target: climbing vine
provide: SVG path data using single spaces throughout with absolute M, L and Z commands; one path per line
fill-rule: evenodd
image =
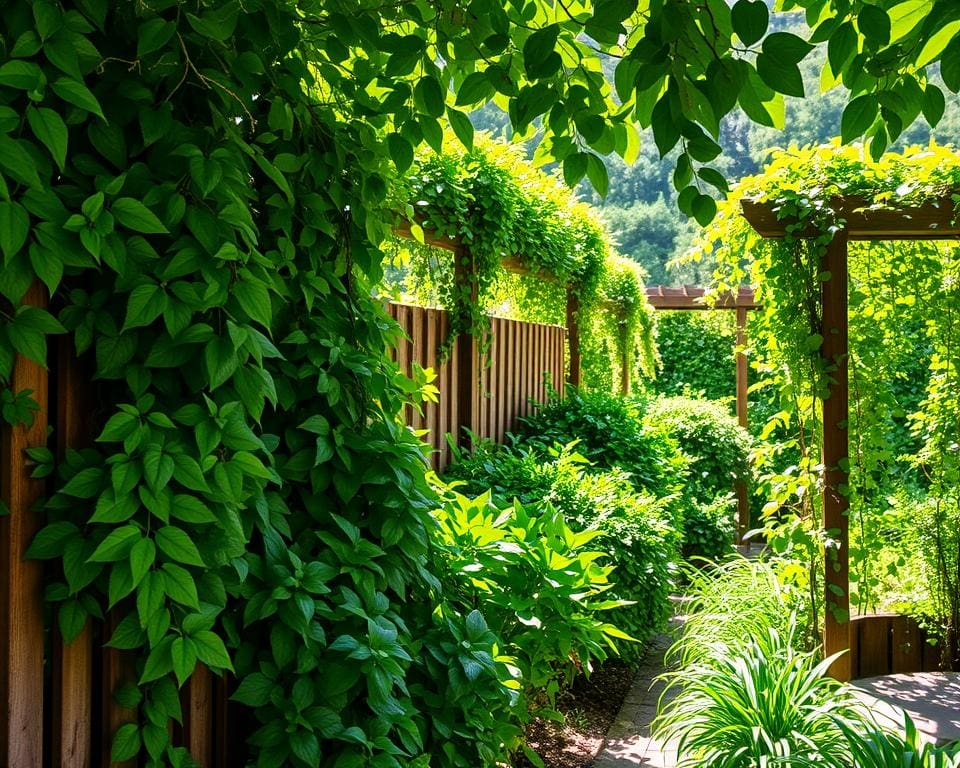
M 451 315 L 448 341 L 463 331 L 484 337 L 491 311 L 531 321 L 566 324 L 564 310 L 568 285 L 580 304 L 579 321 L 584 334 L 584 383 L 609 389 L 627 351 L 636 375 L 651 377 L 656 357 L 652 312 L 644 297 L 642 269 L 615 254 L 608 235 L 588 205 L 576 199 L 561 179 L 531 166 L 520 149 L 479 136 L 470 152 L 422 153 L 400 188 L 412 203 L 413 221 L 409 224 L 413 240 L 394 241 L 399 261 L 407 267 L 391 274 L 393 293 L 400 282 L 405 293 L 421 303 L 442 305 Z M 428 246 L 439 238 L 462 246 L 453 252 Z M 504 260 L 512 262 L 528 273 L 518 279 L 505 269 Z
M 823 342 L 821 283 L 831 277 L 820 270 L 825 249 L 843 222 L 835 206 L 838 196 L 863 197 L 864 205 L 878 208 L 904 206 L 948 199 L 960 185 L 960 166 L 953 151 L 935 146 L 911 149 L 902 155 L 889 154 L 876 161 L 865 158 L 860 149 L 833 146 L 788 151 L 777 156 L 762 175 L 742 180 L 737 199 L 724 206 L 718 221 L 707 230 L 695 258 L 715 258 L 718 289 L 724 290 L 744 282 L 754 282 L 762 308 L 751 329 L 754 365 L 766 385 L 779 390 L 781 409 L 766 427 L 766 437 L 776 432 L 788 438 L 768 443 L 760 461 L 765 470 L 768 531 L 776 548 L 794 553 L 809 566 L 808 586 L 816 599 L 820 553 L 837 545 L 821 521 L 822 470 L 820 453 L 821 409 L 833 363 L 820 355 Z M 920 402 L 927 369 L 937 371 L 929 350 L 934 339 L 929 329 L 941 312 L 935 297 L 953 250 L 934 242 L 853 244 L 850 249 L 850 434 L 851 566 L 852 598 L 861 611 L 876 607 L 884 574 L 877 571 L 875 554 L 885 545 L 883 519 L 893 482 L 917 483 L 909 462 L 899 458 L 918 449 L 917 437 L 911 436 L 906 417 L 912 413 L 920 420 L 928 407 Z M 771 202 L 779 219 L 789 221 L 786 237 L 779 241 L 762 240 L 739 213 L 740 198 Z M 789 467 L 777 456 L 790 455 Z

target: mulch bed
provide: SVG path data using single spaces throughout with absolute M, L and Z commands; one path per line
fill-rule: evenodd
M 578 678 L 571 690 L 558 699 L 557 707 L 565 716 L 566 722 L 562 724 L 538 719 L 528 731 L 528 743 L 540 756 L 548 768 L 589 768 L 602 747 L 605 736 L 634 680 L 635 669 L 620 659 L 609 659 L 593 672 L 589 679 Z M 521 756 L 514 762 L 514 768 L 531 768 L 531 763 Z

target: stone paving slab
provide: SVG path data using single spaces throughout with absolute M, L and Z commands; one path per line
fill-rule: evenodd
M 638 765 L 647 768 L 674 768 L 678 759 L 675 745 L 661 743 L 651 737 L 649 725 L 655 717 L 664 684 L 656 678 L 664 672 L 663 657 L 672 640 L 668 635 L 660 635 L 653 639 L 631 690 L 626 696 L 620 712 L 609 730 L 602 750 L 593 763 L 593 768 L 630 768 Z
M 856 695 L 869 705 L 879 720 L 899 729 L 904 724 L 903 712 L 908 713 L 920 732 L 933 741 L 942 743 L 960 740 L 960 673 L 932 673 L 894 674 L 857 680 L 853 683 Z

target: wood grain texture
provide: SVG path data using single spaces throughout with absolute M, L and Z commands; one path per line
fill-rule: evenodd
M 824 651 L 827 656 L 849 649 L 849 588 L 848 497 L 840 490 L 848 484 L 848 474 L 840 465 L 848 459 L 848 303 L 847 237 L 840 231 L 827 248 L 822 270 L 831 273 L 831 279 L 822 283 L 823 325 L 822 334 L 824 339 L 821 352 L 830 372 L 828 395 L 823 402 L 823 439 L 824 487 L 823 516 L 824 526 L 836 546 L 825 552 L 825 596 Z M 850 654 L 844 654 L 833 663 L 829 672 L 838 680 L 847 681 L 851 676 Z
M 199 663 L 182 691 L 183 725 L 184 743 L 196 763 L 202 768 L 214 768 L 214 723 L 216 714 L 214 696 L 214 677 L 208 668 Z
M 53 635 L 51 746 L 51 763 L 54 768 L 88 768 L 92 765 L 93 645 L 90 621 L 71 644 L 65 644 L 55 627 Z M 86 374 L 75 357 L 72 338 L 62 336 L 57 338 L 56 393 L 54 435 L 58 460 L 63 460 L 68 448 L 80 448 L 91 444 L 94 438 L 93 405 Z
M 845 198 L 832 198 L 831 205 L 845 225 L 850 240 L 915 240 L 960 239 L 960 226 L 954 220 L 954 206 L 949 197 L 925 202 L 919 206 L 898 208 L 891 210 L 872 208 L 866 198 L 853 196 Z M 796 224 L 795 220 L 787 219 L 779 220 L 776 204 L 754 200 L 741 200 L 741 209 L 744 216 L 754 229 L 762 236 L 772 238 L 784 237 L 788 225 Z M 816 230 L 806 230 L 796 234 L 800 237 L 814 237 L 820 233 Z
M 0 518 L 0 657 L 0 764 L 13 768 L 34 768 L 43 765 L 44 740 L 43 729 L 44 701 L 44 631 L 41 562 L 24 560 L 24 552 L 42 523 L 42 515 L 33 508 L 44 492 L 44 481 L 31 479 L 25 449 L 46 445 L 48 416 L 48 374 L 44 367 L 21 356 L 16 356 L 10 385 L 14 392 L 30 391 L 40 410 L 35 412 L 32 425 L 11 427 L 5 423 L 0 431 L 0 486 L 9 514 Z M 23 303 L 39 307 L 47 306 L 46 289 L 39 283 L 33 283 L 24 297 Z

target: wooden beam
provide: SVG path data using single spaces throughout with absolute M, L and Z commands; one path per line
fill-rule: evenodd
M 856 196 L 833 198 L 830 204 L 845 225 L 849 240 L 960 239 L 960 224 L 954 221 L 954 204 L 949 197 L 928 201 L 916 206 L 891 209 L 871 206 L 866 198 Z M 788 227 L 795 226 L 796 221 L 788 219 L 779 220 L 777 203 L 758 200 L 741 200 L 741 208 L 744 216 L 757 232 L 764 237 L 775 238 L 785 237 Z M 820 234 L 816 229 L 792 233 L 799 237 L 814 237 Z
M 567 336 L 569 348 L 569 369 L 567 381 L 572 386 L 579 387 L 581 382 L 581 360 L 579 323 L 578 316 L 581 303 L 569 285 L 567 289 L 566 314 Z
M 42 515 L 33 508 L 44 493 L 44 480 L 31 479 L 25 449 L 46 445 L 48 416 L 48 375 L 45 367 L 18 355 L 15 359 L 10 386 L 14 392 L 28 391 L 39 407 L 30 426 L 4 424 L 0 432 L 0 487 L 7 514 L 0 518 L 0 670 L 0 764 L 13 768 L 43 766 L 44 627 L 41 562 L 24 560 L 24 552 L 42 524 Z M 36 281 L 27 291 L 23 304 L 39 307 L 47 307 L 46 289 Z
M 830 373 L 828 393 L 823 402 L 823 440 L 822 457 L 824 468 L 823 522 L 828 536 L 835 544 L 825 552 L 825 605 L 824 652 L 827 656 L 850 649 L 849 590 L 848 499 L 846 492 L 848 473 L 842 467 L 848 461 L 848 299 L 847 236 L 843 230 L 835 235 L 824 256 L 822 270 L 831 274 L 830 279 L 822 283 L 823 325 L 822 355 Z M 847 681 L 851 678 L 851 661 L 849 651 L 836 660 L 830 668 L 830 674 L 838 680 Z
M 748 363 L 745 351 L 747 340 L 746 332 L 747 320 L 747 308 L 742 306 L 736 308 L 736 411 L 739 425 L 745 429 L 748 428 Z M 738 507 L 738 532 L 739 542 L 743 543 L 750 526 L 750 515 L 748 490 L 745 480 L 739 480 L 736 485 L 736 492 Z
M 701 310 L 724 309 L 755 309 L 761 307 L 755 297 L 753 288 L 748 286 L 740 286 L 736 292 L 725 292 L 711 295 L 708 303 L 707 289 L 697 286 L 673 286 L 653 285 L 646 287 L 646 297 L 649 304 L 657 310 Z

